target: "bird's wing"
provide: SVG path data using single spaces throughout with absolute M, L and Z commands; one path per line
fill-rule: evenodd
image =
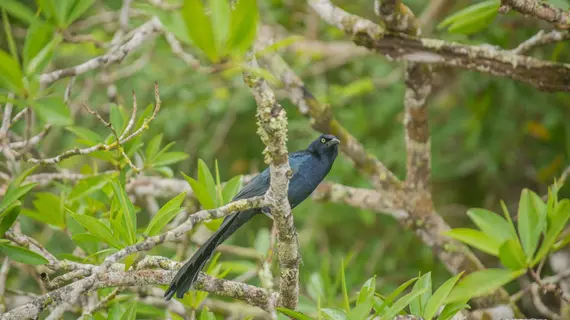
M 233 201 L 250 198 L 256 196 L 261 196 L 265 194 L 269 187 L 270 182 L 270 178 L 269 169 L 265 169 L 265 170 L 256 176 L 247 184 L 239 191 L 233 199 Z
M 256 196 L 261 196 L 265 194 L 269 188 L 270 182 L 270 173 L 269 168 L 267 168 L 255 177 L 246 185 L 239 191 L 233 199 L 233 201 L 250 198 Z M 308 155 L 308 151 L 303 150 L 288 154 L 290 163 L 294 175 L 297 170 L 299 165 L 303 162 L 302 160 Z

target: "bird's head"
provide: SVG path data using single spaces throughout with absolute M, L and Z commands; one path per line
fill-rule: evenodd
M 320 157 L 324 157 L 334 161 L 334 160 L 338 154 L 338 149 L 340 141 L 337 137 L 329 134 L 323 134 L 311 143 L 308 148 L 308 151 L 312 152 Z

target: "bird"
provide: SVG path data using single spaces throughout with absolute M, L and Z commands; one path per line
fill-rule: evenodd
M 330 171 L 338 154 L 340 140 L 332 134 L 323 134 L 311 142 L 306 149 L 289 154 L 289 163 L 292 173 L 289 183 L 287 198 L 292 209 L 304 201 L 317 187 Z M 217 246 L 221 244 L 242 226 L 258 214 L 271 215 L 268 208 L 257 208 L 236 212 L 226 216 L 219 228 L 211 236 L 178 271 L 164 295 L 167 302 L 176 294 L 176 298 L 182 298 L 195 282 L 199 273 L 213 254 Z M 270 187 L 270 172 L 268 167 L 257 175 L 235 195 L 232 201 L 250 198 L 256 196 L 263 196 Z

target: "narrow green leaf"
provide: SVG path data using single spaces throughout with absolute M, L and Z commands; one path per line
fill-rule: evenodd
M 208 193 L 212 199 L 216 199 L 217 195 L 216 190 L 216 184 L 213 176 L 211 172 L 205 162 L 201 158 L 198 161 L 198 179 L 199 183 L 205 186 Z M 214 203 L 215 206 L 215 200 Z
M 244 54 L 252 44 L 255 39 L 259 17 L 257 2 L 256 0 L 241 0 L 236 3 L 235 9 L 231 12 L 231 21 L 230 32 L 227 44 L 233 54 L 238 55 Z
M 145 151 L 146 161 L 150 164 L 154 163 L 154 160 L 159 150 L 162 141 L 162 137 L 163 137 L 162 133 L 159 133 L 159 134 L 153 137 L 148 144 Z
M 418 276 L 409 280 L 402 284 L 387 297 L 386 298 L 381 305 L 375 306 L 376 312 L 376 314 L 382 314 L 383 312 L 386 308 L 391 306 L 393 301 L 405 290 L 412 284 L 418 280 Z
M 205 53 L 212 62 L 217 62 L 219 58 L 218 52 L 216 50 L 215 38 L 213 33 L 211 21 L 209 16 L 206 16 L 201 0 L 184 0 L 184 4 L 182 9 L 182 13 L 187 29 L 188 34 L 193 43 Z
M 407 306 L 409 305 L 412 300 L 419 296 L 427 291 L 427 287 L 419 290 L 410 292 L 411 293 L 407 294 L 394 303 L 390 308 L 386 310 L 386 314 L 382 315 L 381 320 L 391 320 Z
M 238 192 L 239 191 L 241 187 L 242 177 L 241 175 L 234 177 L 228 181 L 226 183 L 223 188 L 222 195 L 223 200 L 224 204 L 225 204 L 229 203 Z
M 5 193 L 4 197 L 0 203 L 0 217 L 7 213 L 6 212 L 7 209 L 13 206 L 13 204 L 25 195 L 34 187 L 38 184 L 36 183 L 29 183 L 14 188 L 9 190 Z
M 121 318 L 121 320 L 134 320 L 136 319 L 137 307 L 137 301 L 135 300 L 128 306 L 126 310 L 123 314 Z
M 16 220 L 18 216 L 20 213 L 21 207 L 19 204 L 15 203 L 16 204 L 12 206 L 6 210 L 6 213 L 3 213 L 1 218 L 0 219 L 0 237 L 2 237 L 7 230 L 11 227 Z
M 49 263 L 49 261 L 41 255 L 34 252 L 25 248 L 20 247 L 7 244 L 2 244 L 0 247 L 0 251 L 2 252 L 12 260 L 26 264 L 33 265 L 40 265 Z
M 258 253 L 262 256 L 266 256 L 267 253 L 270 248 L 270 237 L 271 239 L 270 231 L 266 228 L 261 228 L 257 233 L 255 238 L 254 247 Z
M 17 68 L 21 69 L 18 52 L 17 49 L 13 36 L 11 27 L 9 19 L 5 9 L 3 7 L 2 9 L 2 17 L 4 24 L 4 28 L 10 52 L 13 58 L 17 63 Z
M 539 262 L 546 257 L 546 256 L 551 250 L 561 232 L 563 231 L 570 218 L 570 202 L 567 198 L 557 203 L 556 207 L 552 210 L 553 214 L 549 214 L 551 218 L 551 222 L 549 226 L 543 241 L 535 257 L 532 262 L 532 266 L 536 265 Z
M 73 121 L 71 117 L 71 113 L 69 109 L 65 104 L 63 100 L 63 96 L 57 95 L 58 96 L 45 97 L 34 101 L 31 105 L 35 112 L 41 119 L 47 123 L 59 126 L 65 126 L 73 124 Z
M 188 158 L 190 156 L 189 155 L 183 152 L 169 152 L 162 154 L 156 158 L 153 164 L 156 166 L 164 166 L 176 163 L 184 160 Z
M 450 237 L 465 243 L 484 252 L 494 256 L 498 256 L 501 243 L 495 239 L 488 236 L 484 233 L 478 230 L 471 229 L 465 228 L 456 228 L 444 233 L 446 235 Z
M 518 230 L 524 252 L 529 259 L 533 257 L 539 240 L 541 231 L 538 227 L 540 224 L 539 214 L 534 204 L 533 197 L 529 189 L 523 189 L 519 202 L 518 215 Z
M 38 19 L 32 10 L 27 6 L 18 0 L 2 0 L 0 3 L 0 7 L 4 8 L 5 10 L 13 16 L 28 24 L 33 24 Z
M 73 189 L 68 196 L 68 200 L 71 201 L 77 200 L 88 196 L 96 192 L 101 190 L 108 184 L 110 180 L 108 175 L 101 175 L 99 176 L 95 176 L 84 179 L 79 182 Z
M 346 320 L 347 318 L 346 314 L 343 310 L 331 308 L 325 308 L 321 310 L 319 310 L 323 312 L 326 318 L 326 319 L 333 320 Z
M 344 257 L 341 262 L 341 282 L 343 298 L 344 306 L 346 313 L 350 312 L 350 305 L 347 288 L 346 283 L 345 270 Z
M 282 307 L 278 307 L 277 310 L 278 311 L 283 314 L 293 319 L 304 320 L 312 320 L 314 319 L 300 312 L 292 310 Z
M 357 305 L 373 299 L 376 288 L 376 277 L 374 276 L 366 281 L 360 290 L 357 299 Z
M 3 80 L 5 84 L 9 87 L 9 89 L 14 91 L 18 91 L 24 87 L 22 78 L 22 74 L 17 61 L 15 61 L 11 55 L 0 49 L 0 80 Z
M 50 42 L 53 38 L 54 30 L 52 26 L 42 22 L 38 21 L 32 24 L 31 24 L 27 31 L 24 45 L 23 54 L 23 65 L 25 70 L 29 69 L 28 67 L 30 63 Z
M 121 247 L 116 238 L 111 232 L 110 229 L 96 218 L 86 215 L 76 214 L 70 211 L 68 211 L 77 222 L 82 226 L 89 232 L 100 240 L 114 247 L 119 249 Z
M 446 304 L 442 311 L 438 317 L 437 319 L 440 320 L 449 320 L 455 316 L 458 312 L 464 309 L 470 309 L 469 305 L 463 302 L 458 302 L 460 303 L 454 303 Z
M 515 240 L 508 240 L 500 247 L 499 252 L 499 257 L 503 265 L 512 270 L 518 270 L 526 268 L 527 264 L 526 263 L 527 259 L 519 242 Z
M 114 194 L 120 205 L 120 208 L 123 212 L 123 222 L 129 236 L 129 245 L 136 243 L 136 231 L 137 221 L 135 212 L 134 207 L 122 185 L 115 181 L 111 181 L 112 186 Z
M 61 196 L 52 193 L 42 192 L 38 192 L 34 194 L 36 199 L 33 202 L 35 210 L 24 209 L 21 213 L 29 217 L 48 224 L 62 228 L 65 227 L 65 213 Z
M 212 25 L 214 37 L 216 41 L 216 47 L 217 51 L 220 56 L 225 56 L 226 42 L 228 37 L 230 24 L 230 8 L 229 1 L 225 0 L 210 0 L 211 9 Z
M 79 138 L 82 139 L 92 142 L 94 144 L 103 140 L 103 137 L 102 137 L 97 133 L 86 128 L 71 126 L 64 128 L 69 131 Z
M 69 25 L 78 19 L 82 15 L 93 5 L 94 1 L 95 0 L 76 0 L 74 4 L 70 9 L 67 15 L 67 22 L 66 20 L 67 25 Z
M 197 181 L 183 173 L 182 174 L 189 184 L 196 197 L 204 209 L 211 209 L 215 208 L 214 200 L 210 196 L 205 186 L 201 184 Z
M 415 298 L 410 301 L 410 310 L 412 314 L 417 315 L 422 315 L 424 312 L 424 308 L 431 296 L 432 291 L 431 276 L 431 271 L 419 277 L 419 278 L 415 283 L 413 287 L 411 293 L 415 292 L 419 290 L 425 289 L 425 293 L 421 295 L 416 296 Z
M 183 211 L 184 209 L 180 207 L 184 200 L 186 196 L 186 192 L 183 192 L 178 195 L 169 201 L 158 211 L 150 222 L 146 229 L 144 233 L 148 236 L 152 236 L 158 234 L 162 229 L 165 226 L 179 213 Z
M 57 24 L 58 27 L 63 27 L 58 17 L 56 8 L 55 3 L 56 0 L 37 0 L 38 5 L 44 16 Z
M 502 243 L 505 241 L 512 239 L 517 239 L 517 235 L 514 226 L 496 213 L 485 209 L 476 208 L 468 210 L 467 214 L 470 218 L 479 228 L 484 234 L 495 239 L 497 243 Z
M 496 15 L 498 11 L 499 4 L 499 0 L 488 0 L 472 5 L 457 12 L 451 15 L 438 25 L 437 28 L 441 29 L 449 26 L 449 31 L 468 34 L 479 31 L 487 25 Z
M 523 274 L 524 274 L 525 270 L 515 271 L 500 269 L 484 269 L 467 275 L 456 285 L 446 299 L 446 303 L 450 303 L 460 301 L 464 302 L 470 299 L 488 294 L 498 289 Z
M 437 289 L 428 301 L 422 314 L 421 314 L 424 320 L 431 320 L 439 309 L 439 307 L 443 305 L 449 294 L 461 276 L 462 276 L 463 272 L 462 272 L 457 275 L 449 279 Z
M 216 318 L 213 312 L 211 312 L 207 306 L 205 306 L 200 315 L 200 319 L 198 320 L 216 320 Z

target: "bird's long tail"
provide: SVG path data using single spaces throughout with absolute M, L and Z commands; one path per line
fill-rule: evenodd
M 252 218 L 255 213 L 253 209 L 235 213 L 227 217 L 219 228 L 197 251 L 192 257 L 178 272 L 172 281 L 165 293 L 166 300 L 170 300 L 176 293 L 177 298 L 182 298 L 196 280 L 199 273 L 213 254 L 217 246 L 223 242 L 244 224 Z

